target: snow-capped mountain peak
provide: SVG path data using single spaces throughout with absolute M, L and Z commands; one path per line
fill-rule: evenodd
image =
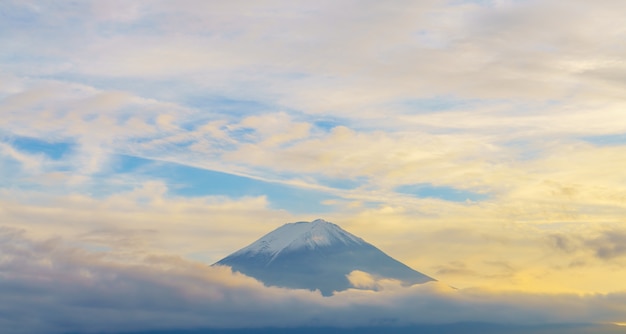
M 362 239 L 353 235 L 334 224 L 321 219 L 318 219 L 311 222 L 299 222 L 286 224 L 271 232 L 261 238 L 252 244 L 236 252 L 236 254 L 259 254 L 263 253 L 274 256 L 286 249 L 291 250 L 295 250 L 303 248 L 312 249 L 338 244 L 348 245 L 365 243 Z
M 248 246 L 213 264 L 230 266 L 233 270 L 255 278 L 267 285 L 294 288 L 318 289 L 325 296 L 330 296 L 335 291 L 340 291 L 354 287 L 347 277 L 355 270 L 366 272 L 376 277 L 400 280 L 404 284 L 421 284 L 434 279 L 414 270 L 389 256 L 362 239 L 353 235 L 332 223 L 319 219 L 312 222 L 300 222 L 286 224 L 267 234 Z

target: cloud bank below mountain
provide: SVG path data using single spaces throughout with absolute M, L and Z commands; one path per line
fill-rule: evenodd
M 0 324 L 4 329 L 15 328 L 14 333 L 119 332 L 173 329 L 324 326 L 343 327 L 376 326 L 406 326 L 418 324 L 469 322 L 527 325 L 598 323 L 621 322 L 626 311 L 626 293 L 578 295 L 574 294 L 538 294 L 515 292 L 498 292 L 481 289 L 454 289 L 442 283 L 430 283 L 405 287 L 392 280 L 376 280 L 365 273 L 356 273 L 352 279 L 359 284 L 365 281 L 378 290 L 346 290 L 325 298 L 318 292 L 268 287 L 253 279 L 230 271 L 228 267 L 212 267 L 171 255 L 138 256 L 131 253 L 83 250 L 61 239 L 35 240 L 25 233 L 16 229 L 4 228 L 0 230 L 0 290 L 3 296 Z

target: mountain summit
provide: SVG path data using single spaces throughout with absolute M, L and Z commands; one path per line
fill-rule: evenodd
M 387 255 L 369 243 L 334 224 L 321 219 L 310 222 L 300 222 L 286 224 L 274 230 L 248 246 L 213 264 L 229 266 L 234 270 L 255 278 L 267 285 L 291 288 L 319 289 L 326 296 L 332 295 L 333 291 L 340 291 L 353 287 L 347 277 L 354 270 L 366 272 L 377 278 L 390 278 L 399 280 L 406 284 L 424 283 L 435 280 L 416 271 Z

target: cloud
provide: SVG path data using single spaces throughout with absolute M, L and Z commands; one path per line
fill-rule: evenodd
M 140 254 L 165 252 L 198 259 L 211 263 L 249 242 L 286 221 L 298 220 L 287 212 L 270 208 L 265 197 L 230 198 L 222 196 L 212 196 L 189 198 L 169 195 L 163 183 L 153 181 L 141 184 L 128 190 L 101 197 L 92 197 L 76 194 L 62 196 L 35 191 L 2 191 L 0 217 L 4 225 L 25 230 L 40 238 L 65 238 L 86 249 L 116 249 L 129 254 L 135 253 Z
M 593 85 L 581 85 L 578 76 L 583 70 L 601 67 L 608 70 L 620 68 L 619 62 L 602 60 L 599 54 L 620 59 L 623 51 L 609 46 L 624 32 L 599 33 L 597 14 L 613 17 L 621 5 L 613 1 L 591 6 L 579 0 L 566 8 L 555 2 L 501 2 L 492 6 L 434 1 L 417 4 L 359 6 L 358 10 L 343 11 L 337 4 L 294 5 L 275 0 L 256 4 L 219 5 L 190 1 L 176 9 L 165 3 L 136 3 L 115 16 L 110 5 L 97 0 L 83 5 L 57 5 L 45 2 L 31 7 L 16 3 L 7 6 L 16 12 L 28 12 L 39 25 L 55 24 L 72 38 L 47 40 L 39 29 L 26 29 L 22 34 L 40 41 L 41 49 L 53 48 L 56 60 L 72 63 L 69 69 L 57 71 L 58 80 L 14 79 L 1 112 L 8 113 L 4 128 L 17 135 L 31 135 L 47 140 L 65 136 L 78 143 L 71 168 L 86 176 L 106 170 L 113 154 L 124 154 L 196 166 L 294 185 L 316 187 L 352 201 L 367 202 L 368 197 L 407 199 L 387 190 L 397 185 L 423 182 L 502 195 L 514 191 L 516 196 L 549 176 L 542 173 L 549 164 L 578 171 L 588 177 L 595 169 L 621 165 L 607 151 L 581 146 L 579 136 L 615 134 L 625 132 L 621 102 L 602 98 L 571 100 L 571 89 L 585 91 L 576 95 L 597 94 Z M 239 110 L 240 115 L 213 114 L 220 106 L 210 102 L 196 109 L 184 105 L 199 95 L 266 104 L 268 111 Z M 361 191 L 348 194 L 323 186 L 320 175 L 365 180 Z M 578 208 L 560 210 L 561 203 L 537 203 L 537 212 L 561 211 L 554 214 L 557 219 L 580 218 Z M 344 124 L 326 133 L 314 127 L 316 116 L 337 116 Z M 461 102 L 445 110 L 430 110 L 419 103 L 437 96 Z M 14 63 L 28 64 L 33 49 L 15 47 L 24 56 L 6 64 L 17 77 L 23 77 Z M 514 199 L 502 205 L 518 220 L 538 219 L 522 213 Z M 87 28 L 69 31 L 62 21 L 71 16 Z M 544 13 L 562 11 L 566 23 L 557 23 Z M 188 83 L 155 87 L 153 78 Z M 620 189 L 600 189 L 608 195 L 602 198 L 621 196 Z M 97 88 L 86 84 L 90 76 L 102 79 Z M 253 129 L 257 136 L 241 137 L 241 129 Z M 565 164 L 573 158 L 588 165 Z M 424 44 L 423 35 L 439 42 Z M 121 84 L 113 78 L 122 77 L 131 85 Z M 621 148 L 613 148 L 614 157 L 619 156 Z M 545 144 L 557 137 L 563 137 L 552 145 Z M 582 185 L 580 193 L 587 193 L 588 185 Z M 536 163 L 524 164 L 530 155 Z M 368 39 L 357 38 L 367 32 Z
M 19 162 L 23 170 L 28 172 L 39 171 L 45 159 L 42 155 L 35 155 L 22 152 L 9 145 L 4 143 L 0 143 L 0 153 L 11 160 Z
M 570 253 L 581 252 L 586 252 L 591 254 L 598 259 L 608 261 L 618 260 L 626 254 L 626 249 L 624 246 L 624 242 L 626 235 L 626 231 L 618 227 L 612 227 L 603 229 L 594 233 L 578 234 L 555 234 L 549 235 L 550 243 L 556 248 L 562 251 Z
M 403 287 L 391 281 L 378 284 L 379 291 L 363 290 L 347 290 L 325 298 L 317 292 L 266 287 L 253 279 L 231 272 L 227 267 L 213 267 L 169 255 L 135 255 L 130 262 L 114 252 L 91 252 L 75 248 L 62 239 L 35 240 L 21 230 L 3 227 L 0 234 L 2 251 L 0 288 L 4 296 L 2 321 L 17 332 L 86 332 L 148 330 L 175 328 L 287 326 L 364 326 L 391 318 L 397 326 L 419 323 L 448 323 L 460 321 L 479 321 L 523 324 L 599 322 L 622 321 L 625 294 L 579 296 L 575 295 L 546 295 L 515 293 L 499 293 L 477 290 L 453 290 L 439 283 Z
M 275 200 L 268 185 L 282 184 L 281 193 L 316 191 L 320 196 L 297 201 L 312 212 L 323 202 L 330 218 L 410 265 L 462 289 L 457 299 L 421 288 L 400 290 L 454 310 L 467 298 L 470 305 L 483 304 L 463 289 L 474 286 L 532 291 L 607 293 L 623 288 L 625 277 L 623 220 L 626 201 L 624 135 L 624 55 L 623 1 L 492 1 L 310 2 L 261 1 L 224 3 L 189 0 L 173 3 L 158 1 L 113 2 L 96 0 L 77 3 L 3 1 L 0 28 L 0 173 L 0 222 L 26 232 L 7 237 L 12 253 L 32 254 L 23 259 L 24 287 L 15 277 L 12 301 L 0 304 L 9 315 L 2 324 L 25 318 L 32 299 L 19 299 L 36 291 L 72 291 L 36 277 L 60 274 L 49 266 L 67 256 L 70 269 L 84 257 L 96 267 L 65 277 L 81 286 L 79 302 L 65 300 L 60 292 L 50 297 L 85 310 L 107 314 L 95 328 L 106 328 L 106 319 L 121 316 L 111 304 L 140 309 L 172 298 L 182 310 L 200 310 L 202 301 L 181 299 L 187 290 L 152 277 L 168 275 L 159 265 L 139 257 L 178 255 L 183 268 L 193 259 L 210 263 L 284 222 L 311 218 Z M 210 181 L 201 184 L 210 195 L 182 196 L 174 190 L 190 185 L 169 183 L 170 164 L 222 172 L 260 181 L 237 195 L 217 194 Z M 476 201 L 456 202 L 397 192 L 398 187 L 416 185 L 484 194 Z M 293 322 L 301 325 L 319 313 L 327 324 L 340 323 L 318 307 L 332 303 L 300 291 L 295 303 L 305 309 Z M 376 292 L 348 291 L 341 298 L 366 299 L 365 309 L 380 311 L 378 304 L 369 304 L 371 294 L 398 306 L 417 302 L 394 295 L 391 285 Z M 108 272 L 128 278 L 131 288 L 112 278 L 111 288 L 121 300 L 137 286 L 143 305 L 106 299 Z M 182 323 L 183 315 L 166 309 L 133 314 L 145 320 L 160 313 L 163 326 Z M 18 143 L 25 138 L 41 144 L 66 144 L 65 153 L 55 157 Z M 259 304 L 268 295 L 288 295 L 276 305 L 287 308 L 292 294 L 251 285 Z M 39 328 L 68 319 L 72 310 L 50 308 Z M 581 309 L 604 297 L 558 295 Z M 518 309 L 489 292 L 496 314 Z M 88 301 L 90 274 L 103 290 Z M 193 313 L 187 323 L 205 324 L 206 313 Z M 369 286 L 381 283 L 356 274 L 355 281 Z M 138 168 L 119 167 L 132 158 L 145 164 Z M 30 248 L 51 250 L 53 258 L 30 252 Z M 206 283 L 193 281 L 188 288 L 203 292 Z M 417 316 L 391 307 L 401 320 Z M 214 182 L 229 183 L 218 172 Z M 222 325 L 233 319 L 225 313 Z
M 503 227 L 496 217 L 487 217 L 495 221 L 462 219 L 484 209 L 457 204 L 438 214 L 420 212 L 410 208 L 382 208 L 378 210 L 357 207 L 348 213 L 337 212 L 326 217 L 377 246 L 391 256 L 412 267 L 457 288 L 486 287 L 499 291 L 514 289 L 531 293 L 586 293 L 593 287 L 594 292 L 608 293 L 621 290 L 625 273 L 620 266 L 619 238 L 609 239 L 614 243 L 605 243 L 604 225 L 571 224 L 557 227 L 529 224 Z M 62 196 L 33 191 L 6 192 L 2 194 L 0 218 L 4 226 L 20 229 L 37 239 L 61 239 L 76 248 L 91 252 L 113 252 L 123 260 L 134 263 L 136 257 L 167 254 L 211 264 L 286 222 L 312 220 L 309 214 L 296 215 L 284 210 L 272 209 L 265 197 L 228 198 L 223 196 L 183 197 L 171 194 L 165 184 L 155 181 L 139 185 L 132 189 L 105 196 L 91 197 L 77 194 Z M 614 257 L 603 259 L 598 257 L 597 250 L 612 250 Z M 554 251 L 559 239 L 565 250 Z M 619 228 L 605 235 L 619 235 Z M 379 287 L 382 282 L 366 283 Z M 563 232 L 576 227 L 578 232 Z M 594 236 L 586 239 L 577 236 Z
M 554 1 L 499 2 L 491 7 L 462 2 L 428 1 L 360 6 L 327 2 L 311 4 L 288 4 L 282 1 L 265 1 L 253 4 L 241 3 L 226 5 L 188 1 L 175 8 L 164 2 L 137 2 L 114 11 L 100 0 L 80 5 L 40 4 L 37 11 L 15 4 L 9 6 L 31 14 L 36 23 L 49 27 L 50 31 L 26 27 L 19 35 L 37 41 L 38 48 L 54 55 L 49 61 L 58 68 L 57 72 L 104 77 L 185 79 L 194 84 L 198 90 L 250 96 L 266 101 L 273 100 L 296 110 L 317 113 L 339 112 L 346 115 L 382 118 L 372 111 L 389 102 L 420 96 L 454 95 L 471 98 L 502 98 L 559 99 L 577 95 L 613 100 L 620 85 L 597 80 L 593 70 L 618 71 L 624 50 L 613 46 L 624 35 L 623 29 L 613 26 L 623 5 L 616 1 L 589 4 L 583 1 L 575 1 L 566 6 Z M 27 47 L 12 46 L 19 56 L 12 65 L 25 72 L 33 50 Z M 69 15 L 85 28 L 73 31 L 63 22 Z M 557 21 L 545 13 L 559 12 L 563 16 Z M 53 32 L 66 38 L 52 38 Z M 191 86 L 182 90 L 195 91 Z M 34 14 L 46 12 L 46 16 Z
M 591 247 L 595 249 L 595 253 L 597 257 L 604 259 L 611 259 L 622 256 L 626 255 L 626 231 L 606 231 L 599 237 L 595 239 L 587 241 Z
M 433 274 L 439 271 L 455 286 L 467 287 L 486 284 L 510 285 L 526 289 L 582 291 L 592 286 L 606 293 L 619 284 L 623 270 L 611 275 L 611 283 L 593 284 L 596 273 L 561 286 L 555 283 L 563 277 L 549 269 L 563 263 L 583 263 L 591 260 L 566 254 L 550 255 L 545 246 L 545 231 L 536 231 L 535 224 L 549 225 L 564 221 L 581 223 L 594 232 L 605 224 L 623 221 L 624 187 L 618 173 L 624 168 L 622 145 L 602 147 L 569 138 L 547 143 L 537 138 L 535 144 L 518 147 L 498 135 L 512 129 L 518 119 L 521 127 L 539 131 L 563 116 L 509 119 L 498 112 L 423 115 L 423 119 L 437 121 L 417 132 L 383 127 L 374 131 L 354 125 L 338 125 L 329 129 L 315 125 L 315 119 L 291 111 L 241 116 L 225 116 L 123 92 L 102 90 L 86 85 L 53 80 L 17 79 L 4 91 L 9 97 L 1 107 L 4 125 L 14 136 L 30 136 L 45 141 L 64 140 L 75 144 L 66 157 L 52 161 L 23 153 L 7 140 L 3 147 L 23 158 L 35 158 L 29 170 L 18 168 L 13 184 L 37 184 L 38 194 L 6 192 L 8 218 L 19 217 L 30 224 L 52 219 L 57 223 L 31 225 L 34 233 L 46 234 L 55 229 L 106 247 L 110 244 L 132 244 L 150 249 L 162 247 L 196 258 L 216 260 L 233 249 L 233 243 L 242 246 L 269 230 L 268 225 L 249 224 L 261 217 L 275 225 L 296 220 L 286 207 L 280 208 L 258 192 L 241 201 L 212 195 L 207 198 L 169 198 L 173 186 L 157 174 L 117 173 L 111 168 L 119 154 L 221 171 L 304 189 L 313 189 L 338 199 L 331 215 L 351 226 L 352 230 L 417 268 Z M 458 203 L 396 193 L 395 186 L 423 183 L 485 193 L 487 198 L 478 202 Z M 456 275 L 441 266 L 458 260 L 482 275 Z M 437 133 L 443 123 L 460 124 L 473 117 L 478 120 L 457 133 Z M 483 262 L 507 261 L 518 271 L 508 274 Z M 572 129 L 594 122 L 592 118 L 584 117 L 570 125 Z M 619 260 L 619 246 L 600 251 Z M 354 184 L 347 187 L 332 185 L 335 180 L 348 180 Z M 44 205 L 32 203 L 44 193 L 49 193 Z M 537 264 L 527 262 L 530 256 L 549 259 Z M 350 208 L 340 204 L 346 201 L 363 203 Z M 487 135 L 480 133 L 485 128 L 502 129 Z M 616 132 L 622 124 L 611 113 Z M 181 226 L 171 222 L 183 220 L 189 223 Z M 607 267 L 596 266 L 597 272 L 606 272 Z M 213 241 L 201 247 L 203 237 Z M 438 254 L 425 260 L 423 254 Z
M 347 275 L 347 279 L 354 288 L 359 289 L 369 290 L 376 291 L 380 290 L 391 289 L 401 287 L 402 282 L 397 280 L 383 277 L 377 277 L 365 272 L 357 270 L 354 270 Z

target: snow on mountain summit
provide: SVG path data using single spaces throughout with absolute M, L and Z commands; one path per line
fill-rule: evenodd
M 319 219 L 312 222 L 288 223 L 267 234 L 248 246 L 218 261 L 214 265 L 230 266 L 233 270 L 255 278 L 267 285 L 299 289 L 319 290 L 323 296 L 330 296 L 336 291 L 340 291 L 355 287 L 347 277 L 355 270 L 365 272 L 377 278 L 389 278 L 398 280 L 407 285 L 419 284 L 435 280 L 434 279 L 414 270 L 389 256 L 371 244 L 332 223 Z
M 250 245 L 236 252 L 236 254 L 257 254 L 264 253 L 273 256 L 286 249 L 293 250 L 304 248 L 310 249 L 339 244 L 349 245 L 354 244 L 364 244 L 365 242 L 360 238 L 353 235 L 334 224 L 321 219 L 318 219 L 311 222 L 304 222 L 288 223 L 269 233 Z

